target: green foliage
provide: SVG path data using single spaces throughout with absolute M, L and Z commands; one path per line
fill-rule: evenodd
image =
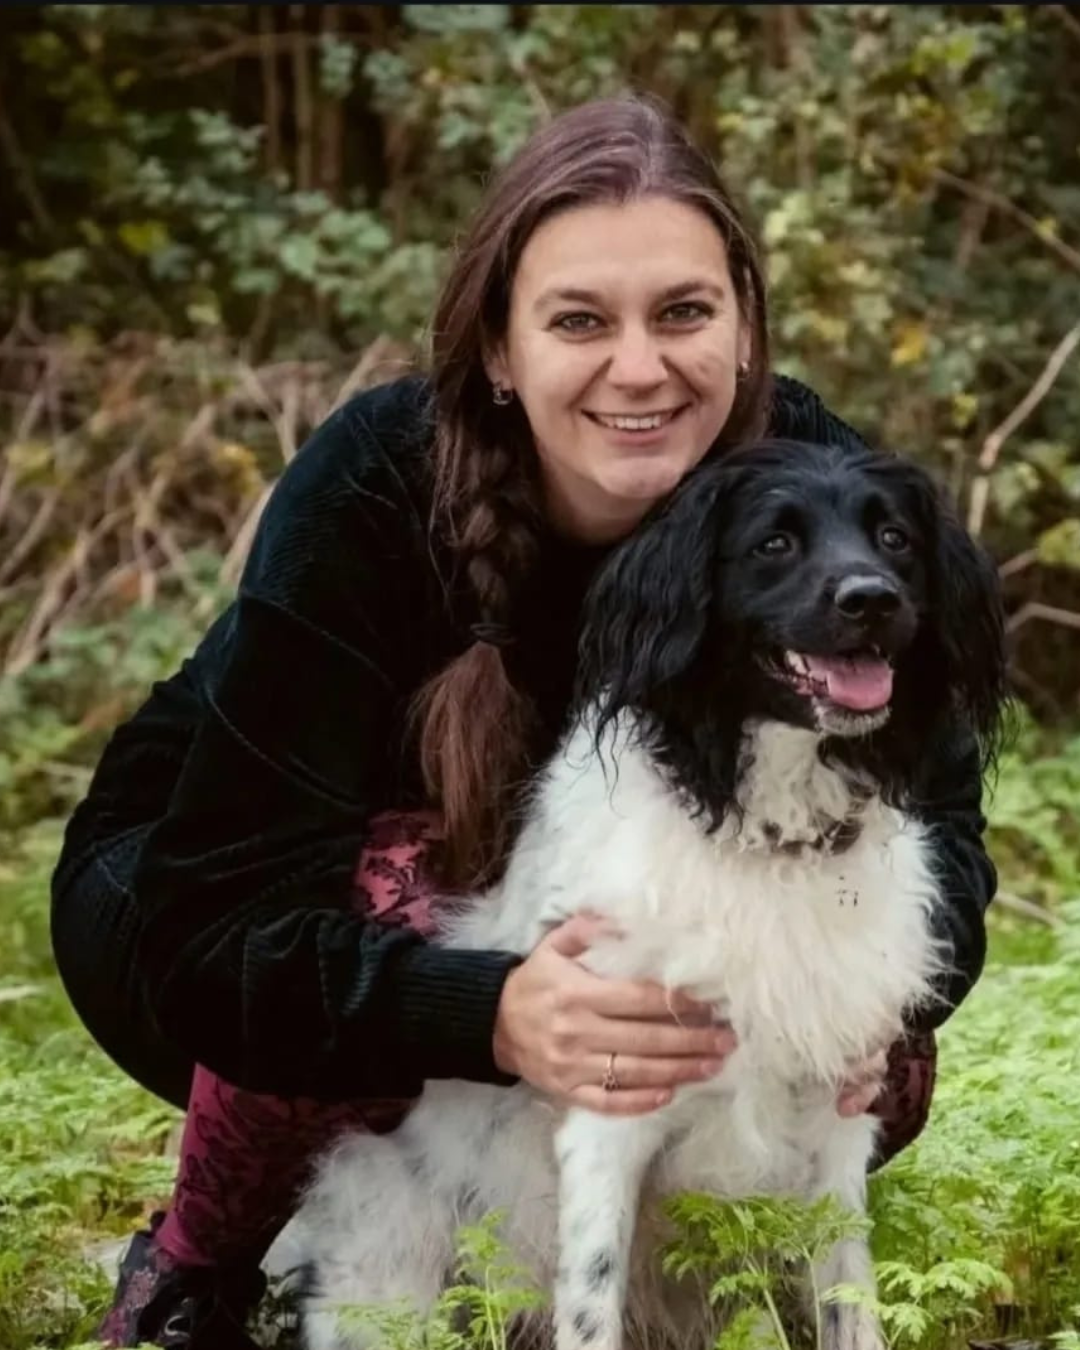
M 1056 1335 L 1060 1344 L 1070 1344 L 1080 1295 L 1080 1156 L 1075 1127 L 1080 1102 L 1080 1054 L 1075 1033 L 1080 1021 L 1080 899 L 1064 907 L 1067 925 L 1056 938 L 1046 934 L 1033 960 L 1030 939 L 1021 943 L 996 934 L 994 947 L 1019 959 L 994 963 L 969 1001 L 949 1022 L 941 1035 L 941 1071 L 930 1128 L 871 1182 L 871 1207 L 880 1296 L 875 1305 L 895 1350 L 917 1347 L 961 1347 L 975 1334 Z M 844 1230 L 844 1220 L 828 1203 L 808 1208 L 786 1202 L 721 1205 L 705 1196 L 680 1198 L 671 1208 L 681 1230 L 667 1263 L 674 1274 L 715 1272 L 713 1296 L 749 1296 L 755 1308 L 720 1345 L 726 1350 L 753 1344 L 760 1312 L 775 1321 L 790 1261 L 818 1257 Z
M 672 104 L 745 200 L 766 244 L 777 365 L 805 378 L 871 438 L 921 455 L 964 497 L 989 434 L 1020 404 L 1080 311 L 1080 172 L 1073 129 L 1080 124 L 1080 92 L 1070 74 L 1078 31 L 1063 6 L 702 6 L 185 6 L 16 6 L 0 51 L 0 84 L 17 90 L 0 146 L 0 310 L 32 312 L 39 328 L 100 338 L 133 328 L 219 339 L 275 359 L 354 348 L 383 334 L 421 347 L 446 259 L 488 176 L 549 112 L 628 87 L 655 91 Z M 1073 430 L 1080 416 L 1080 365 L 1073 354 L 991 464 L 986 529 L 1000 556 L 1035 555 L 1009 582 L 1012 598 L 1080 610 L 1080 473 Z M 1076 711 L 1076 640 L 1043 617 L 1016 634 L 1017 662 L 1041 713 Z
M 831 1197 L 807 1205 L 790 1199 L 752 1200 L 723 1204 L 706 1195 L 679 1196 L 666 1207 L 678 1230 L 663 1259 L 664 1271 L 680 1281 L 690 1274 L 705 1278 L 710 1302 L 732 1313 L 716 1344 L 716 1350 L 754 1350 L 767 1330 L 767 1344 L 792 1350 L 782 1309 L 792 1298 L 788 1288 L 792 1273 L 812 1268 L 838 1240 L 866 1232 L 866 1223 L 843 1212 Z M 820 1350 L 822 1328 L 816 1325 L 814 1342 Z M 831 1291 L 818 1290 L 819 1297 Z
M 1038 729 L 1030 719 L 1024 720 L 1013 746 L 1003 755 L 999 774 L 993 788 L 989 847 L 1006 880 L 1002 884 L 1019 891 L 1023 897 L 1053 906 L 1066 899 L 1080 897 L 1080 736 L 1071 737 Z
M 237 558 L 225 558 L 281 460 L 334 403 L 363 343 L 400 339 L 387 358 L 420 348 L 449 251 L 489 175 L 550 111 L 630 86 L 669 100 L 745 200 L 765 242 L 778 368 L 808 378 L 834 408 L 874 438 L 921 456 L 967 504 L 988 435 L 1017 407 L 1080 312 L 1080 89 L 1072 75 L 1077 31 L 1064 6 L 580 6 L 576 5 L 254 6 L 0 6 L 0 320 L 19 319 L 0 346 L 0 649 L 12 673 L 0 677 L 0 1344 L 7 1350 L 70 1346 L 91 1334 L 109 1283 L 80 1253 L 86 1240 L 128 1231 L 170 1184 L 162 1141 L 174 1118 L 111 1068 L 79 1027 L 51 968 L 46 893 L 61 829 L 109 732 L 189 650 L 234 586 Z M 960 1350 L 969 1335 L 1032 1334 L 1080 1350 L 1080 1186 L 1076 1030 L 1080 1022 L 1080 747 L 1075 633 L 1045 617 L 1018 625 L 1011 641 L 1018 683 L 1036 712 L 1003 760 L 991 808 L 990 844 L 1006 891 L 1046 907 L 1064 926 L 1047 932 L 1003 908 L 993 922 L 991 969 L 942 1037 L 941 1076 L 930 1130 L 872 1183 L 881 1313 L 895 1349 Z M 1008 601 L 1080 610 L 1080 370 L 1074 353 L 990 465 L 987 538 L 1009 565 Z M 831 1209 L 686 1200 L 674 1209 L 683 1234 L 668 1264 L 750 1304 L 724 1332 L 723 1350 L 755 1344 L 765 1319 L 777 1331 L 786 1259 L 820 1250 L 843 1221 Z M 461 1280 L 426 1327 L 404 1314 L 381 1326 L 389 1346 L 504 1347 L 510 1318 L 537 1297 L 486 1226 L 464 1236 Z
M 17 676 L 0 680 L 0 832 L 70 809 L 89 785 L 89 771 L 113 726 L 137 709 L 154 681 L 173 672 L 195 644 L 213 609 L 223 602 L 212 586 L 220 560 L 196 555 L 188 559 L 196 576 L 203 572 L 202 584 L 207 603 L 200 614 L 175 605 L 166 607 L 132 606 L 125 614 L 96 624 L 62 629 L 56 634 L 46 657 Z
M 1080 1108 L 1080 1054 L 1075 1033 L 1080 1017 L 1080 911 L 1051 887 L 1064 928 L 1036 930 L 1004 912 L 992 926 L 992 963 L 974 994 L 943 1030 L 939 1081 L 930 1128 L 915 1146 L 893 1161 L 872 1183 L 873 1243 L 879 1262 L 881 1313 L 896 1349 L 962 1350 L 968 1336 L 996 1334 L 1002 1327 L 1074 1346 L 1080 1294 L 1080 1164 L 1075 1125 Z M 0 875 L 0 1232 L 0 1339 L 6 1350 L 70 1346 L 89 1335 L 108 1295 L 109 1281 L 79 1253 L 86 1241 L 131 1230 L 148 1207 L 168 1193 L 172 1163 L 162 1158 L 162 1141 L 176 1114 L 150 1099 L 108 1064 L 78 1025 L 52 970 L 47 929 L 47 882 L 59 841 L 60 821 L 47 821 L 6 841 Z M 814 1209 L 757 1202 L 726 1207 L 691 1196 L 674 1206 L 682 1236 L 666 1256 L 669 1271 L 704 1277 L 718 1297 L 747 1299 L 750 1307 L 725 1331 L 724 1350 L 752 1346 L 761 1331 L 760 1311 L 775 1322 L 783 1305 L 787 1261 L 819 1252 L 851 1222 L 826 1203 Z M 502 1349 L 514 1313 L 535 1306 L 535 1293 L 498 1248 L 494 1215 L 489 1225 L 464 1237 L 462 1278 L 423 1327 L 402 1310 L 380 1328 L 390 1347 L 428 1344 L 458 1350 L 467 1344 Z M 135 681 L 122 656 L 115 665 L 70 656 L 92 700 Z M 1004 802 L 1027 774 L 1054 773 L 1053 760 L 1006 760 L 998 795 Z M 149 641 L 132 656 L 142 679 L 172 667 L 171 643 Z M 1025 871 L 1005 883 L 1031 888 L 1046 840 L 1029 853 L 1016 849 Z M 1022 831 L 1023 817 L 1008 824 L 1009 835 Z
M 421 1318 L 410 1306 L 382 1309 L 343 1306 L 338 1317 L 343 1331 L 376 1333 L 386 1350 L 508 1350 L 514 1319 L 540 1310 L 547 1300 L 525 1271 L 510 1258 L 498 1232 L 502 1216 L 496 1213 L 477 1226 L 464 1228 L 457 1234 L 457 1256 L 454 1282 L 436 1302 L 428 1317 Z
M 1017 947 L 1017 963 L 995 967 L 942 1032 L 943 1071 L 930 1127 L 914 1148 L 901 1155 L 877 1181 L 874 1192 L 875 1248 L 896 1291 L 922 1288 L 940 1263 L 961 1257 L 985 1263 L 1008 1278 L 1011 1296 L 996 1296 L 1000 1316 L 1011 1320 L 1017 1330 L 1043 1334 L 1069 1327 L 1080 1296 L 1074 1252 L 1080 1237 L 1080 1152 L 1076 1142 L 1077 1088 L 1080 1053 L 1074 1029 L 1080 1024 L 1080 944 L 1077 940 L 1080 901 L 1062 906 L 1066 924 L 1057 935 L 1045 935 L 1038 954 L 1030 937 Z M 977 1290 L 964 1288 L 959 1295 L 976 1303 Z M 962 1323 L 962 1305 L 949 1316 Z
M 149 1197 L 163 1193 L 171 1180 L 171 1165 L 160 1157 L 161 1142 L 176 1116 L 107 1064 L 75 1020 L 51 965 L 47 928 L 47 882 L 59 842 L 56 823 L 35 828 L 17 845 L 8 840 L 0 875 L 0 1133 L 0 1342 L 7 1350 L 63 1345 L 89 1337 L 109 1291 L 103 1271 L 80 1257 L 77 1243 L 87 1233 L 124 1230 Z

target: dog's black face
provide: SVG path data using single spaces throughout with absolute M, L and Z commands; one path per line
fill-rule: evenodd
M 820 731 L 829 743 L 891 782 L 897 795 L 933 749 L 934 736 L 947 724 L 965 722 L 991 756 L 1004 700 L 1005 668 L 1002 609 L 994 566 L 961 527 L 926 473 L 900 458 L 792 442 L 765 442 L 702 467 L 686 481 L 669 504 L 611 556 L 590 592 L 581 649 L 581 694 L 600 703 L 603 724 L 626 706 L 646 715 L 656 749 L 688 787 L 719 811 L 733 779 L 742 729 L 748 718 L 770 718 Z
M 712 624 L 727 642 L 752 655 L 740 704 L 745 714 L 771 717 L 837 735 L 861 735 L 884 724 L 890 715 L 896 667 L 911 645 L 928 606 L 927 540 L 916 493 L 893 474 L 873 473 L 862 460 L 824 458 L 814 450 L 806 457 L 785 459 L 761 454 L 753 472 L 743 476 L 729 501 L 716 503 L 717 541 Z

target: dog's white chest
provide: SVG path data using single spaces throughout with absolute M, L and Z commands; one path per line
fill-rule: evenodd
M 924 998 L 936 963 L 927 920 L 937 897 L 921 826 L 875 799 L 861 803 L 858 837 L 841 853 L 806 846 L 796 852 L 778 851 L 775 842 L 819 838 L 822 820 L 842 818 L 851 808 L 851 794 L 837 774 L 819 763 L 813 734 L 771 724 L 757 731 L 742 818 L 709 835 L 689 814 L 648 757 L 632 745 L 619 745 L 617 778 L 609 781 L 579 730 L 547 777 L 502 887 L 464 918 L 454 942 L 530 950 L 546 926 L 583 908 L 610 916 L 623 936 L 597 944 L 585 959 L 599 973 L 655 979 L 715 1004 L 739 1035 L 745 1059 L 788 1080 L 839 1080 L 849 1064 L 896 1037 L 904 1009 Z

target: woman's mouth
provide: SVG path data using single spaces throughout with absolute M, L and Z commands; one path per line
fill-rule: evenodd
M 605 413 L 586 411 L 584 415 L 596 424 L 610 431 L 637 439 L 645 439 L 667 429 L 690 405 L 684 404 L 674 408 L 660 409 L 646 413 Z

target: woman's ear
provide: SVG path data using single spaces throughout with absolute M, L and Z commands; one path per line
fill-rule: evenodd
M 485 352 L 483 358 L 483 363 L 486 375 L 492 386 L 501 386 L 505 388 L 513 388 L 513 383 L 509 371 L 509 364 L 504 346 L 500 346 Z
M 738 329 L 736 354 L 737 368 L 748 368 L 752 363 L 754 355 L 752 326 L 746 317 L 740 317 Z

